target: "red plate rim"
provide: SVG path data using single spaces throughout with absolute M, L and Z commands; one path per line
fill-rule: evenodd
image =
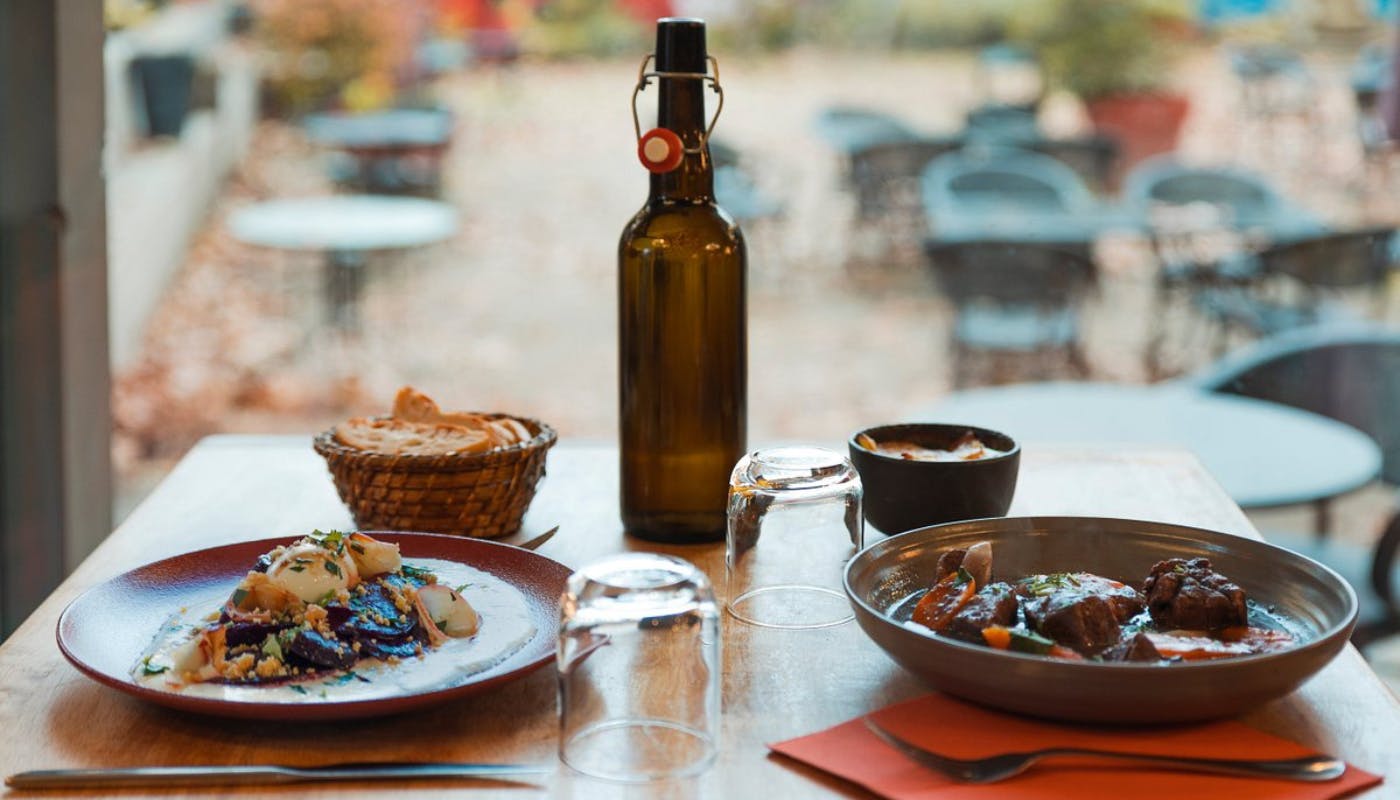
M 523 647 L 493 667 L 466 677 L 459 685 L 377 699 L 294 704 L 192 697 L 143 687 L 131 681 L 130 670 L 164 621 L 183 605 L 208 600 L 211 592 L 230 590 L 262 553 L 301 538 L 296 536 L 241 542 L 190 552 L 146 564 L 90 587 L 64 609 L 55 628 L 59 649 L 73 666 L 95 681 L 139 699 L 176 709 L 218 716 L 257 719 L 284 719 L 292 707 L 300 720 L 338 720 L 395 714 L 490 690 L 538 670 L 554 659 L 560 596 L 572 569 L 539 553 L 488 540 L 427 533 L 365 531 L 376 538 L 398 543 L 406 558 L 438 558 L 462 562 L 492 574 L 523 592 L 536 631 Z

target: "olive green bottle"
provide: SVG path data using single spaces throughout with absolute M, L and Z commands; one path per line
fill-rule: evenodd
M 627 533 L 663 543 L 723 540 L 729 472 L 745 450 L 747 358 L 745 293 L 746 253 L 743 237 L 733 219 L 716 205 L 706 128 L 705 81 L 699 77 L 654 76 L 659 92 L 658 129 L 643 135 L 638 151 L 651 173 L 649 198 L 624 230 L 619 245 L 619 370 L 622 520 Z M 655 72 L 705 75 L 708 67 L 703 20 L 669 18 L 658 21 Z

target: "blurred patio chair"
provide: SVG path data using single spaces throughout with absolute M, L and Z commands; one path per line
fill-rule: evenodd
M 736 165 L 718 166 L 714 171 L 714 189 L 717 203 L 742 223 L 751 223 L 780 216 L 784 210 L 782 203 L 760 189 L 751 175 L 743 168 Z
M 1280 195 L 1266 178 L 1252 171 L 1228 167 L 1191 166 L 1182 163 L 1173 156 L 1166 155 L 1148 159 L 1135 166 L 1125 177 L 1122 193 L 1124 201 L 1138 207 L 1145 215 L 1155 206 L 1183 206 L 1197 204 L 1213 207 L 1229 227 L 1241 230 L 1260 230 L 1266 233 L 1315 230 L 1320 226 L 1312 216 Z
M 1160 377 L 1167 372 L 1163 351 L 1170 336 L 1167 324 L 1173 305 L 1182 300 L 1191 322 L 1186 334 L 1213 343 L 1217 357 L 1223 352 L 1226 331 L 1223 320 L 1212 312 L 1211 303 L 1199 302 L 1203 292 L 1225 297 L 1219 290 L 1247 291 L 1261 278 L 1261 265 L 1253 253 L 1263 243 L 1295 239 L 1324 230 L 1315 217 L 1283 198 L 1264 177 L 1237 168 L 1187 166 L 1169 155 L 1145 160 L 1125 176 L 1122 201 L 1147 220 L 1158 268 L 1154 299 L 1153 326 L 1142 356 L 1148 376 Z
M 707 143 L 709 148 L 712 166 L 716 169 L 733 166 L 739 166 L 741 161 L 741 154 L 738 148 L 724 141 L 710 137 Z
M 1017 146 L 1020 142 L 1042 138 L 1036 113 L 1031 109 L 997 104 L 989 104 L 974 108 L 966 114 L 963 136 L 967 141 Z
M 441 194 L 442 167 L 446 153 L 452 144 L 455 122 L 451 111 L 438 107 L 400 108 L 355 114 L 331 113 L 309 115 L 303 122 L 308 138 L 329 150 L 328 170 L 333 180 L 347 190 L 377 194 L 402 195 L 436 198 Z
M 1271 245 L 1256 255 L 1260 273 L 1259 280 L 1248 286 L 1218 288 L 1204 291 L 1196 299 L 1205 311 L 1222 323 L 1222 328 L 1237 330 L 1251 336 L 1268 336 L 1304 326 L 1351 321 L 1380 316 L 1386 306 L 1395 230 L 1388 227 L 1371 227 L 1350 231 L 1323 234 Z M 1346 294 L 1363 294 L 1348 304 Z M 1359 307 L 1370 304 L 1369 315 Z
M 1247 145 L 1257 150 L 1260 145 L 1261 128 L 1265 147 L 1276 144 L 1279 123 L 1294 121 L 1300 134 L 1310 140 L 1316 133 L 1317 111 L 1319 97 L 1318 84 L 1297 50 L 1281 45 L 1230 46 L 1226 53 L 1227 60 L 1239 86 L 1239 106 L 1247 122 L 1257 123 L 1252 130 L 1248 125 L 1243 129 Z
M 929 242 L 926 246 L 929 267 L 937 287 L 953 306 L 954 315 L 950 333 L 954 388 L 968 385 L 977 365 L 976 358 L 992 361 L 1004 356 L 1019 356 L 1033 374 L 1017 374 L 1014 379 L 1048 378 L 1067 372 L 1076 377 L 1086 377 L 1089 371 L 1080 343 L 1080 311 L 1084 300 L 1096 282 L 1094 263 L 1082 254 L 1043 244 L 986 240 L 955 242 Z
M 1380 113 L 1380 95 L 1388 88 L 1391 81 L 1393 49 L 1390 45 L 1372 44 L 1361 49 L 1350 68 L 1350 84 L 1356 107 L 1356 132 L 1364 153 L 1369 158 L 1386 152 L 1390 137 Z
M 1121 149 L 1116 139 L 1108 135 L 1093 134 L 1085 136 L 1069 138 L 1043 138 L 1021 144 L 1025 149 L 1051 157 L 1067 165 L 1087 183 L 1093 191 L 1103 194 L 1109 190 L 1114 177 Z
M 904 121 L 889 113 L 857 107 L 837 106 L 823 110 L 818 116 L 815 123 L 816 133 L 837 151 L 841 161 L 842 180 L 849 181 L 851 177 L 851 157 L 858 150 L 882 143 L 917 140 L 921 136 Z
M 1045 79 L 1038 60 L 1032 51 L 1024 47 L 1006 42 L 1000 42 L 982 48 L 977 54 L 976 69 L 977 83 L 982 94 L 989 103 L 1023 109 L 1033 112 L 1038 108 L 1045 94 Z
M 1047 155 L 1067 165 L 1096 191 L 1101 192 L 1108 188 L 1119 152 L 1117 141 L 1111 137 L 1097 134 L 1066 138 L 1050 138 L 1042 133 L 1034 110 L 1012 106 L 988 104 L 968 111 L 961 137 L 969 149 L 989 146 L 1013 148 Z
M 1011 148 L 980 149 L 959 151 L 937 158 L 929 164 L 923 175 L 923 195 L 927 213 L 935 223 L 941 215 L 970 214 L 979 215 L 1001 211 L 1022 212 L 1065 213 L 1092 209 L 1097 205 L 1092 193 L 1075 172 L 1066 165 L 1049 156 Z
M 918 223 L 921 209 L 918 187 L 922 171 L 933 160 L 958 149 L 960 143 L 956 139 L 919 138 L 909 140 L 871 144 L 855 150 L 851 155 L 851 179 L 856 201 L 857 217 L 860 223 L 893 221 L 897 227 L 912 211 Z
M 1311 104 L 1315 90 L 1315 83 L 1299 52 L 1289 47 L 1278 45 L 1231 46 L 1227 51 L 1227 58 L 1231 71 L 1240 83 L 1245 113 L 1264 115 L 1282 112 L 1290 113 L 1302 111 L 1305 105 Z
M 781 245 L 773 226 L 784 218 L 785 210 L 784 204 L 759 186 L 750 172 L 736 163 L 716 167 L 714 171 L 714 190 L 717 203 L 735 219 L 744 230 L 748 244 L 750 262 L 754 275 L 772 276 L 779 273 L 781 266 Z
M 1400 487 L 1400 330 L 1369 324 L 1339 324 L 1308 327 L 1263 339 L 1182 380 L 1183 384 L 1202 390 L 1241 395 L 1303 409 L 1351 425 L 1376 440 L 1382 451 L 1381 481 Z M 1363 596 L 1369 582 L 1376 595 L 1363 599 L 1363 610 L 1368 622 L 1398 618 L 1394 578 L 1395 554 L 1400 547 L 1400 517 L 1393 521 L 1372 550 L 1332 541 L 1333 524 L 1328 501 L 1314 503 L 1315 518 L 1311 540 L 1283 534 L 1270 535 L 1270 540 L 1299 551 L 1337 568 Z

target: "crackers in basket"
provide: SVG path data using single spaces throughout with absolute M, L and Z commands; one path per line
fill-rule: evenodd
M 431 398 L 406 385 L 397 392 L 391 418 L 375 418 L 355 417 L 335 427 L 335 436 L 342 444 L 362 450 L 393 455 L 447 455 L 457 453 L 480 453 L 529 441 L 533 436 L 527 427 L 513 418 L 495 418 L 477 414 L 458 412 L 443 413 Z

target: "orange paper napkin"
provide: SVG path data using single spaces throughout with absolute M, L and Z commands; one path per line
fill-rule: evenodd
M 1048 760 L 1032 767 L 1028 772 L 1002 782 L 977 785 L 956 783 L 913 761 L 879 739 L 858 718 L 814 734 L 771 745 L 772 750 L 858 784 L 891 800 L 940 800 L 1000 798 L 1120 798 L 1143 795 L 1145 789 L 1155 797 L 1227 797 L 1236 800 L 1316 800 L 1334 798 L 1379 784 L 1382 778 L 1349 765 L 1341 779 L 1321 784 L 1167 771 L 1101 761 Z M 1312 750 L 1232 721 L 1187 726 L 1113 729 L 1057 724 L 990 711 L 934 693 L 872 713 L 877 723 L 908 741 L 951 757 L 968 758 L 1055 746 L 1079 747 L 1214 758 L 1283 759 L 1309 755 Z

